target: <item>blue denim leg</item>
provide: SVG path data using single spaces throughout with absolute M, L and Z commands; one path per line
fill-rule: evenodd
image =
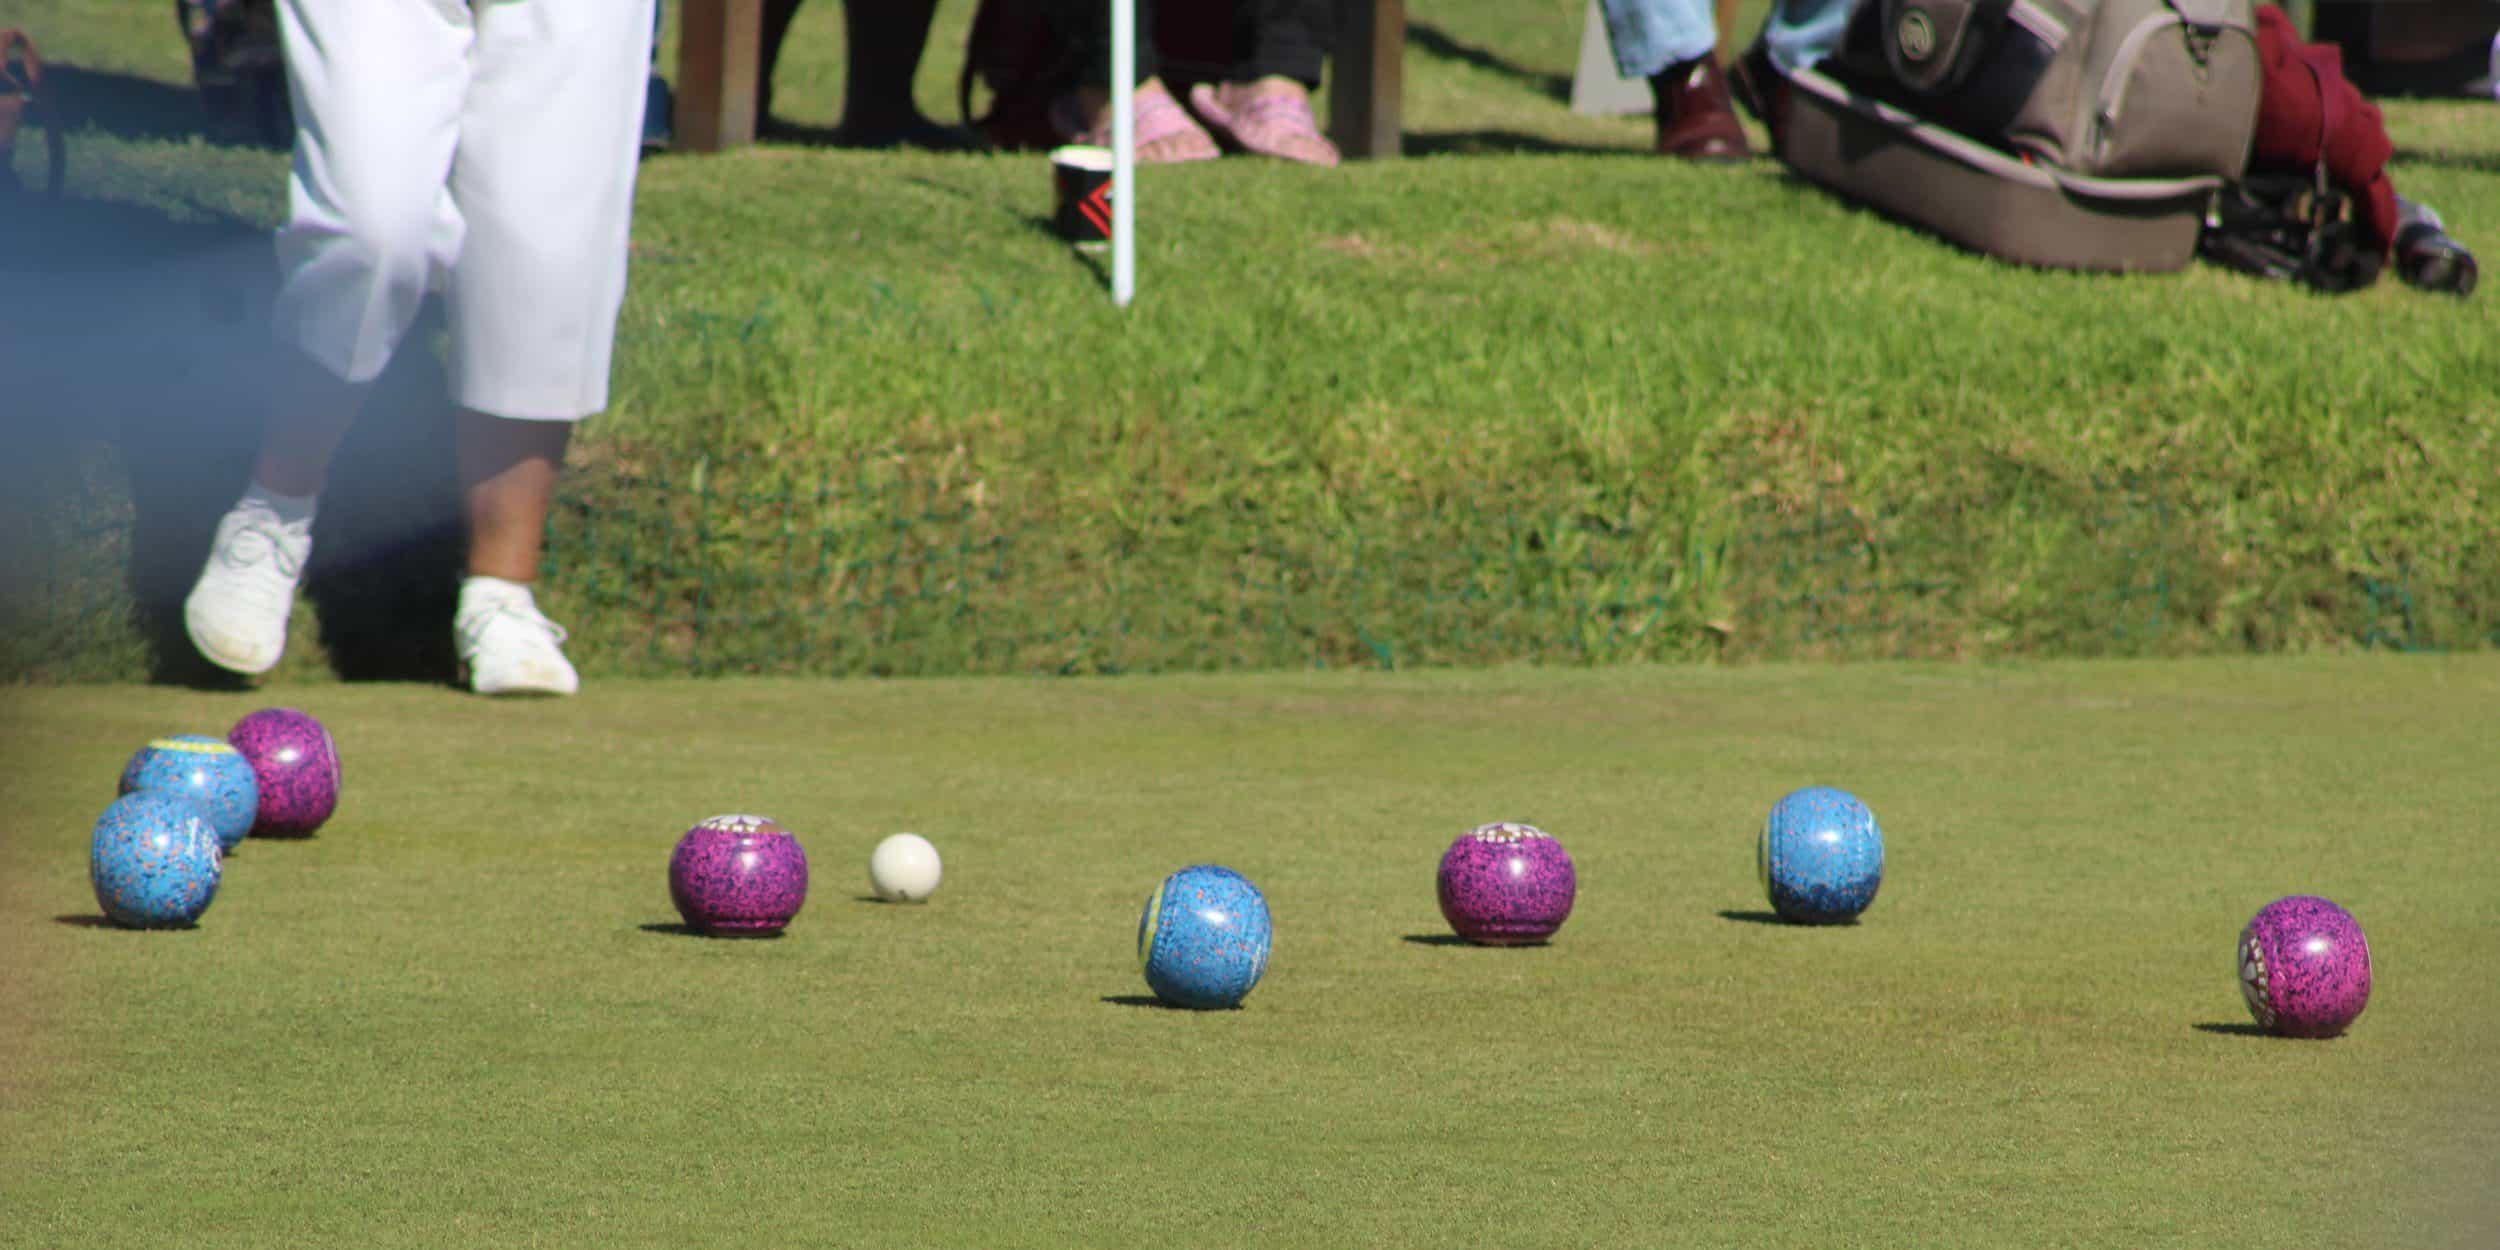
M 1813 67 L 1839 45 L 1857 0 L 1776 0 L 1761 37 L 1773 61 L 1785 72 Z
M 1645 79 L 1657 75 L 1670 66 L 1694 60 L 1713 51 L 1717 37 L 1710 0 L 1600 0 L 1618 70 L 1627 78 Z

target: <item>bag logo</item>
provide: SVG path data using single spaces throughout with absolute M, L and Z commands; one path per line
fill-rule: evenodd
M 1907 9 L 1897 20 L 1895 33 L 1897 45 L 1904 56 L 1913 62 L 1926 60 L 1935 51 L 1935 33 L 1932 22 L 1922 9 Z

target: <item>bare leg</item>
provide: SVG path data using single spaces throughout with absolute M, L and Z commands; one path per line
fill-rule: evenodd
M 306 497 L 319 495 L 327 483 L 331 465 L 369 390 L 369 386 L 344 382 L 308 358 L 297 354 L 287 363 L 265 425 L 253 472 L 254 481 L 269 492 L 283 496 Z
M 467 574 L 526 584 L 535 582 L 539 571 L 545 523 L 572 427 L 570 422 L 503 419 L 464 409 L 456 417 L 457 456 L 468 529 Z

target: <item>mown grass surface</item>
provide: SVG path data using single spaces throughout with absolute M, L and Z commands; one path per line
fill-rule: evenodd
M 1963 254 L 1824 197 L 1761 161 L 1740 169 L 1683 169 L 1641 154 L 1644 120 L 1573 118 L 1556 98 L 1576 47 L 1578 7 L 1449 0 L 1418 7 L 1408 55 L 1411 159 L 1320 172 L 1238 160 L 1148 172 L 1141 193 L 1141 303 L 1113 311 L 1097 264 L 1049 238 L 1040 159 L 844 153 L 792 144 L 646 163 L 614 410 L 584 430 L 549 592 L 593 672 L 1010 672 L 1843 655 L 1940 656 L 2486 646 L 2500 629 L 2500 567 L 2487 536 L 2499 345 L 2487 301 L 2431 299 L 2394 284 L 2332 300 L 2207 269 L 2147 278 L 2026 273 Z M 14 232 L 42 296 L 9 302 L 9 342 L 24 352 L 23 498 L 58 500 L 78 480 L 100 520 L 104 559 L 58 524 L 10 545 L 92 573 L 126 554 L 142 605 L 179 597 L 257 422 L 268 227 L 280 209 L 281 157 L 185 141 L 180 51 L 153 5 L 36 3 L 25 19 L 88 89 L 71 203 Z M 322 548 L 325 573 L 361 587 L 407 580 L 411 550 L 443 552 L 448 474 L 431 361 L 412 351 L 352 452 Z M 2500 213 L 2490 104 L 2396 103 L 2397 179 L 2479 244 Z M 12 631 L 18 675 L 130 675 L 148 663 L 115 616 L 130 593 L 110 574 Z M 837 5 L 817 5 L 795 35 L 783 111 L 803 125 L 832 122 L 840 67 Z M 365 676 L 367 652 L 406 653 L 396 622 L 437 612 L 384 595 L 387 646 L 333 638 L 297 662 Z M 968 4 L 950 5 L 922 80 L 924 106 L 943 116 Z M 59 470 L 108 429 L 139 488 L 122 487 L 113 455 Z
M 341 742 L 348 797 L 316 840 L 245 845 L 201 928 L 153 935 L 98 927 L 83 872 L 87 829 L 127 751 L 153 734 L 226 726 L 251 700 L 131 687 L 17 692 L 6 703 L 0 853 L 1 1245 L 955 1245 L 2184 1247 L 2488 1245 L 2499 1128 L 2490 722 L 2500 668 L 2472 657 L 2023 666 L 1906 666 L 1018 682 L 600 684 L 575 702 L 511 705 L 386 684 L 295 692 Z M 1136 1005 L 1135 911 L 1162 873 L 1201 860 L 1236 866 L 1268 893 L 1279 933 L 1270 973 L 1240 1012 L 1197 1015 Z M 2251 1035 L 2233 977 L 2232 941 L 2251 911 L 2288 891 L 2332 895 L 2367 924 L 2379 973 L 2371 1010 L 2343 1040 L 2298 1044 Z M 1888 881 L 1861 926 L 1810 931 L 1759 922 L 1752 834 L 1780 792 L 1821 781 L 1864 795 L 1887 829 Z M 663 865 L 684 826 L 729 810 L 763 810 L 799 829 L 813 858 L 813 897 L 784 939 L 725 943 L 674 934 Z M 1449 837 L 1490 818 L 1530 819 L 1562 836 L 1580 866 L 1580 906 L 1553 946 L 1500 951 L 1442 944 L 1430 874 Z M 861 902 L 868 848 L 909 827 L 946 854 L 946 885 L 925 908 Z

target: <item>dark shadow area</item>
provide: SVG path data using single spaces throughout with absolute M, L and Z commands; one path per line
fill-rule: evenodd
M 121 577 L 156 682 L 228 690 L 246 683 L 196 657 L 182 628 L 181 605 L 199 571 L 218 519 L 245 486 L 281 359 L 269 329 L 277 279 L 267 227 L 189 206 L 18 196 L 0 208 L 0 376 L 8 389 L 0 408 L 0 509 L 10 545 L 34 544 L 1 560 L 0 591 L 11 617 L 62 612 L 60 586 L 94 578 L 97 569 L 67 567 L 100 551 L 128 550 Z M 464 550 L 448 402 L 431 320 L 422 321 L 381 381 L 343 448 L 321 510 L 303 592 L 319 618 L 319 639 L 340 676 L 352 680 L 450 681 L 455 673 L 449 622 Z M 74 640 L 78 621 L 55 622 Z
M 1540 135 L 1498 130 L 1406 132 L 1401 137 L 1402 152 L 1409 156 L 1480 155 L 1645 154 L 1645 150 L 1629 146 L 1608 146 L 1566 142 Z
M 838 127 L 788 121 L 778 118 L 759 119 L 756 134 L 757 141 L 835 150 L 886 152 L 905 150 L 942 154 L 975 154 L 990 151 L 988 144 L 977 133 L 937 122 L 927 131 L 916 130 L 908 134 L 858 135 Z
M 314 550 L 302 592 L 317 615 L 319 640 L 336 675 L 347 681 L 456 682 L 457 662 L 451 628 L 466 551 L 448 385 L 431 346 L 441 329 L 434 305 L 382 378 L 342 448 L 316 524 Z
M 1476 945 L 1454 934 L 1448 933 L 1419 933 L 1402 935 L 1401 941 L 1410 944 L 1440 947 L 1466 947 Z
M 44 89 L 47 110 L 65 130 L 72 132 L 91 127 L 120 138 L 142 140 L 180 140 L 204 133 L 205 114 L 199 94 L 188 87 L 151 78 L 56 63 L 45 66 Z M 164 37 L 179 44 L 180 38 L 169 22 Z
M 1780 920 L 1780 913 L 1760 913 L 1759 909 L 1750 913 L 1740 913 L 1740 910 L 1727 910 L 1720 914 L 1720 920 L 1733 920 L 1741 925 L 1785 925 L 1789 920 Z
M 178 604 L 205 550 L 216 518 L 238 492 L 248 467 L 247 431 L 258 417 L 238 385 L 261 370 L 269 339 L 265 310 L 273 285 L 267 231 L 222 215 L 69 196 L 60 200 L 18 197 L 0 206 L 0 377 L 7 378 L 8 402 L 0 407 L 8 455 L 0 461 L 10 531 L 37 547 L 10 553 L 7 595 L 43 585 L 51 599 L 28 610 L 58 613 L 70 597 L 84 608 L 132 599 L 155 679 L 221 689 L 239 684 L 194 658 L 180 631 Z M 118 587 L 93 559 L 127 547 Z M 81 626 L 74 618 L 46 635 Z M 53 566 L 36 569 L 37 553 Z
M 1194 1012 L 1202 1010 L 1171 1003 L 1152 995 L 1104 995 L 1099 1001 L 1105 1004 L 1136 1008 L 1147 1008 L 1178 1012 Z M 1240 1010 L 1239 1006 L 1214 1010 Z
M 641 932 L 659 935 L 713 940 L 746 942 L 779 940 L 785 935 L 786 930 L 775 930 L 767 933 L 745 934 L 733 934 L 715 933 L 680 922 L 663 923 L 653 922 L 637 926 Z
M 2195 1031 L 2216 1035 L 2244 1037 L 2271 1037 L 2271 1033 L 2252 1022 L 2201 1022 L 2191 1026 Z
M 274 69 L 246 73 L 209 95 L 189 85 L 65 64 L 46 65 L 44 93 L 53 116 L 71 132 L 90 126 L 123 139 L 180 140 L 198 136 L 212 143 L 281 149 L 291 144 L 293 124 L 284 76 Z M 181 37 L 169 29 L 166 37 L 177 40 Z
M 1440 59 L 1457 62 L 1507 78 L 1558 102 L 1569 102 L 1572 76 L 1531 69 L 1517 64 L 1490 50 L 1464 43 L 1433 24 L 1410 21 L 1406 34 L 1406 47 Z
M 195 921 L 176 925 L 160 925 L 139 927 L 119 925 L 99 914 L 62 914 L 53 917 L 53 923 L 63 926 L 110 930 L 135 934 L 196 931 L 200 927 Z

